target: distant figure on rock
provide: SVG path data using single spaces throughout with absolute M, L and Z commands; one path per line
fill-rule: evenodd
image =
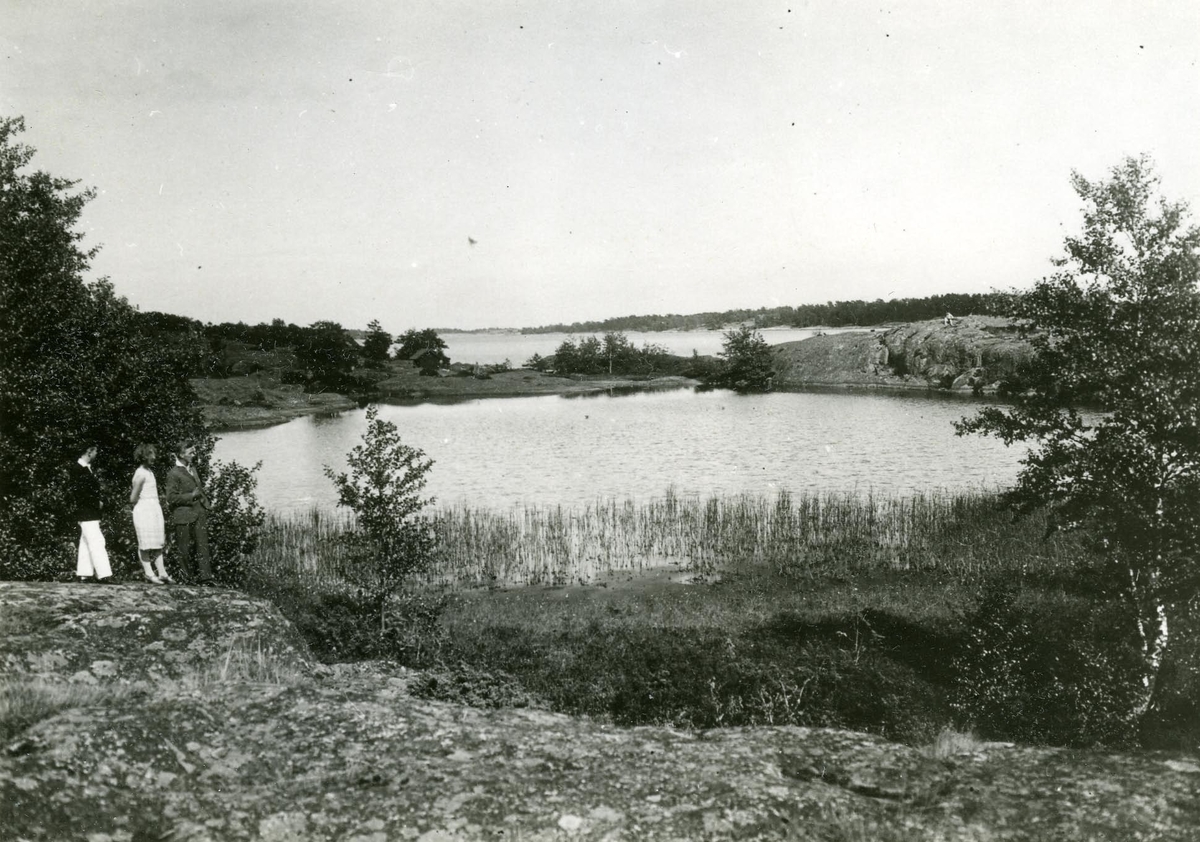
M 944 318 L 944 325 L 949 326 L 953 326 L 956 321 L 950 312 L 947 312 Z
M 168 473 L 166 483 L 166 498 L 172 514 L 180 566 L 189 581 L 204 585 L 213 584 L 207 529 L 208 500 L 193 462 L 194 446 L 190 441 L 180 441 L 177 448 L 175 465 Z
M 78 550 L 76 575 L 81 582 L 92 579 L 98 582 L 106 582 L 111 579 L 112 573 L 104 537 L 100 527 L 102 504 L 100 483 L 93 470 L 92 464 L 98 453 L 98 446 L 90 442 L 81 456 L 69 468 L 71 490 L 76 520 L 79 524 L 81 532 Z
M 164 566 L 165 524 L 158 496 L 156 479 L 152 469 L 156 459 L 156 448 L 151 444 L 142 443 L 135 449 L 134 456 L 139 465 L 133 476 L 130 501 L 138 546 L 138 552 L 145 579 L 154 584 L 174 583 Z M 156 563 L 157 571 L 152 564 Z

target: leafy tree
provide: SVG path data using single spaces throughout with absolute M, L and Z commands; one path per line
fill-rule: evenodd
M 559 374 L 569 374 L 579 371 L 581 367 L 577 344 L 570 338 L 566 338 L 557 348 L 553 357 L 553 367 L 555 372 Z
M 608 332 L 601 338 L 590 336 L 576 342 L 569 338 L 563 341 L 557 349 L 553 359 L 554 370 L 561 374 L 598 374 L 603 373 L 624 375 L 652 373 L 666 364 L 670 357 L 668 351 L 662 346 L 646 343 L 639 349 L 621 332 Z M 535 360 L 531 358 L 525 367 L 533 367 Z M 535 361 L 544 366 L 546 362 L 539 357 Z
M 399 346 L 395 355 L 397 360 L 404 360 L 413 359 L 418 353 L 425 351 L 417 361 L 417 365 L 428 366 L 434 369 L 447 367 L 450 363 L 450 359 L 445 353 L 447 345 L 434 329 L 428 328 L 422 330 L 410 329 L 398 337 Z
M 389 359 L 389 353 L 392 342 L 392 338 L 389 333 L 383 330 L 379 320 L 372 320 L 368 326 L 368 332 L 362 347 L 363 358 L 371 365 L 380 366 Z
M 723 370 L 718 378 L 718 385 L 722 385 L 742 393 L 768 391 L 774 374 L 772 356 L 769 345 L 757 330 L 746 325 L 725 333 L 720 356 L 724 363 Z
M 523 368 L 531 369 L 535 371 L 543 372 L 547 370 L 549 366 L 548 360 L 535 352 L 524 364 Z
M 162 341 L 104 278 L 89 284 L 82 279 L 98 249 L 84 247 L 78 220 L 93 191 L 76 187 L 79 183 L 29 169 L 35 150 L 15 140 L 25 127 L 22 118 L 0 119 L 0 434 L 0 578 L 44 578 L 62 574 L 74 567 L 65 545 L 74 542 L 79 528 L 73 523 L 65 469 L 90 439 L 101 447 L 96 468 L 106 492 L 104 528 L 114 562 L 132 556 L 133 530 L 124 513 L 137 443 L 158 442 L 161 450 L 183 436 L 200 442 L 204 468 L 212 445 L 187 377 L 199 366 L 202 345 Z
M 358 360 L 358 346 L 338 322 L 322 320 L 314 323 L 304 330 L 295 350 L 297 361 L 305 370 L 310 381 L 323 388 L 338 389 L 347 386 L 350 375 Z
M 603 335 L 603 357 L 606 363 L 608 373 L 620 372 L 629 365 L 630 359 L 636 355 L 636 349 L 623 332 L 610 332 Z
M 366 411 L 367 427 L 361 442 L 347 456 L 349 472 L 337 472 L 325 465 L 324 472 L 334 484 L 338 494 L 338 505 L 350 509 L 355 515 L 354 542 L 368 572 L 367 596 L 378 611 L 382 630 L 388 600 L 413 574 L 427 569 L 433 560 L 434 542 L 432 522 L 422 511 L 434 501 L 421 496 L 433 463 L 423 452 L 402 442 L 395 424 L 378 418 L 378 408 L 372 404 Z
M 1121 594 L 1131 613 L 1141 656 L 1140 694 L 1131 714 L 1139 719 L 1157 706 L 1162 670 L 1173 626 L 1200 587 L 1200 442 L 1200 228 L 1189 222 L 1186 205 L 1163 199 L 1151 162 L 1145 156 L 1127 159 L 1112 170 L 1108 180 L 1092 182 L 1073 172 L 1072 185 L 1084 204 L 1082 233 L 1065 239 L 1065 256 L 1054 262 L 1059 269 L 1017 300 L 1016 315 L 1026 320 L 1038 355 L 1012 408 L 989 408 L 959 425 L 959 432 L 998 435 L 1005 443 L 1032 442 L 1011 498 L 1022 512 L 1048 506 L 1054 529 L 1082 530 L 1095 542 L 1109 583 Z

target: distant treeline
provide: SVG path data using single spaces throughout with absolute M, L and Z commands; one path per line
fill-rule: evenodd
M 953 294 L 916 298 L 841 301 L 807 305 L 752 309 L 742 309 L 684 315 L 677 314 L 617 317 L 605 320 L 557 324 L 521 329 L 526 334 L 561 332 L 570 333 L 605 332 L 609 331 L 718 330 L 733 324 L 751 323 L 757 328 L 870 325 L 892 322 L 910 322 L 939 318 L 949 312 L 955 315 L 1004 315 L 1010 311 L 1011 294 L 994 292 L 983 294 Z

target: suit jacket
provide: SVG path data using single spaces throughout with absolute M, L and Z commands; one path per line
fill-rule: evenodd
M 81 522 L 100 520 L 102 507 L 101 496 L 101 487 L 98 479 L 92 471 L 77 462 L 72 462 L 69 467 L 69 476 L 76 521 Z
M 195 522 L 203 513 L 207 506 L 207 499 L 201 484 L 188 468 L 177 464 L 170 469 L 167 475 L 165 489 L 167 504 L 171 511 L 171 521 L 176 524 Z

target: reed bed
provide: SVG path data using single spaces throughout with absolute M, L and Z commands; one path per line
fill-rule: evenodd
M 669 491 L 664 497 L 647 501 L 605 499 L 575 508 L 526 506 L 497 510 L 461 505 L 437 509 L 433 515 L 438 551 L 430 579 L 462 586 L 587 583 L 615 573 L 635 573 L 671 564 L 703 578 L 762 565 L 786 576 L 845 575 L 912 569 L 969 577 L 1000 571 L 1064 566 L 1079 556 L 1073 542 L 1042 540 L 1044 523 L 1032 518 L 1015 524 L 994 493 L 932 493 L 893 497 L 781 492 L 774 496 L 684 497 Z M 270 518 L 252 566 L 272 575 L 289 574 L 320 590 L 342 589 L 356 577 L 342 537 L 353 525 L 347 517 L 314 510 L 302 516 Z

